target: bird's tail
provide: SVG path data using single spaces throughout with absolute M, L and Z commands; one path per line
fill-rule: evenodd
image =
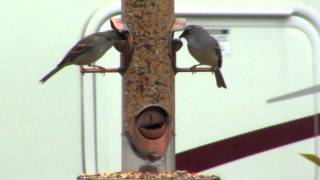
M 227 88 L 227 87 L 224 80 L 223 76 L 220 70 L 221 69 L 218 69 L 214 71 L 214 72 L 216 79 L 217 86 L 220 88 L 221 87 Z
M 44 77 L 38 82 L 44 83 L 52 76 L 63 68 L 65 66 L 58 66 L 50 72 Z

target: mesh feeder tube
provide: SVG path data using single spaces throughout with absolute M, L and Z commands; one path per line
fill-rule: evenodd
M 174 0 L 122 0 L 122 19 L 127 26 L 129 30 L 130 55 L 127 54 L 123 56 L 124 60 L 123 85 L 123 122 L 122 155 L 122 171 L 160 172 L 174 171 L 175 167 L 174 118 L 174 111 L 175 107 L 174 96 L 175 91 L 174 86 L 175 74 L 171 57 L 171 48 L 172 30 L 175 18 L 174 13 Z

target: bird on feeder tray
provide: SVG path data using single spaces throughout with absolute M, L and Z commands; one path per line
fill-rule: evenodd
M 87 65 L 91 67 L 105 68 L 98 66 L 91 65 L 96 61 L 102 57 L 105 53 L 107 51 L 117 42 L 125 39 L 124 35 L 120 32 L 116 30 L 110 30 L 103 32 L 98 32 L 90 35 L 82 39 L 76 44 L 74 46 L 65 56 L 61 62 L 57 66 L 57 67 L 50 72 L 44 77 L 39 82 L 44 83 L 52 76 L 63 68 L 69 65 L 79 65 L 81 69 L 83 69 L 82 65 Z
M 200 26 L 194 25 L 190 25 L 185 28 L 183 32 L 180 36 L 179 39 L 184 38 L 187 40 L 188 44 L 188 49 L 191 54 L 199 63 L 199 64 L 193 66 L 190 68 L 194 71 L 195 67 L 199 66 L 200 65 L 210 65 L 215 75 L 218 88 L 222 87 L 227 88 L 222 74 L 220 70 L 220 69 L 222 65 L 222 55 L 220 47 L 216 39 L 213 38 L 205 29 Z

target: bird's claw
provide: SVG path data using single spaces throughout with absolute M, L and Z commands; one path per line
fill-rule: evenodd
M 80 68 L 80 72 L 83 77 L 85 73 L 85 70 L 81 65 Z
M 105 73 L 106 68 L 105 68 L 101 66 L 93 65 L 89 65 L 89 67 L 96 68 L 102 71 L 101 73 Z
M 190 68 L 191 70 L 192 75 L 196 73 L 196 66 L 193 66 Z
M 101 66 L 94 66 L 101 70 L 105 70 L 105 68 Z
M 214 74 L 214 73 L 217 69 L 218 68 L 211 67 L 211 73 Z
M 101 73 L 104 77 L 106 73 L 105 71 L 106 69 L 105 68 L 100 66 L 95 66 L 99 69 L 103 71 Z

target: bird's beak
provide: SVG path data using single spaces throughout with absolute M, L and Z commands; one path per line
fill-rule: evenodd
M 186 34 L 186 31 L 182 31 L 184 32 L 179 36 L 179 39 L 184 38 Z

